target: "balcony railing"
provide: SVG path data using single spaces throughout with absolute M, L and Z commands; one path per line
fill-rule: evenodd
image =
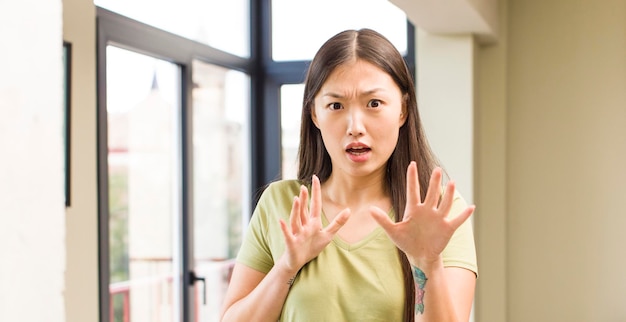
M 170 306 L 172 302 L 172 298 L 171 293 L 173 276 L 170 274 L 166 275 L 155 276 L 114 283 L 110 284 L 109 288 L 110 292 L 110 316 L 111 322 L 115 322 L 114 307 L 114 302 L 113 300 L 115 296 L 123 296 L 123 305 L 122 312 L 123 322 L 130 322 L 130 312 L 131 308 L 130 303 L 130 295 L 131 289 L 134 291 L 151 291 L 157 293 L 154 297 L 157 301 L 154 305 L 155 310 L 152 310 L 157 313 L 161 311 L 159 308 L 166 306 Z M 167 293 L 167 301 L 164 301 L 162 294 Z M 158 321 L 162 321 L 161 316 L 156 319 Z
M 122 297 L 121 322 L 128 322 L 132 321 L 131 311 L 134 309 L 144 313 L 135 313 L 135 317 L 141 316 L 141 322 L 152 321 L 158 322 L 167 321 L 172 321 L 173 313 L 173 274 L 162 274 L 153 276 L 113 283 L 109 284 L 109 306 L 111 322 L 120 322 L 119 316 L 115 317 L 115 298 Z M 206 286 L 198 285 L 195 298 L 195 321 L 199 322 L 218 321 L 219 307 L 231 276 L 234 265 L 234 260 L 226 260 L 224 261 L 208 261 L 197 264 L 198 274 L 205 277 Z M 203 302 L 204 296 L 203 292 L 210 292 L 210 299 L 208 304 Z M 136 302 L 133 302 L 133 295 Z

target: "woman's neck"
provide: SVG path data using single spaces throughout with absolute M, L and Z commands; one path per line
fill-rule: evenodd
M 385 187 L 385 173 L 381 172 L 361 177 L 356 177 L 340 173 L 332 173 L 330 177 L 322 184 L 322 194 L 333 203 L 345 207 L 353 207 L 356 205 L 379 204 L 384 199 L 389 197 Z

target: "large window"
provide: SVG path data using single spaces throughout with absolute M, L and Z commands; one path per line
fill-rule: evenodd
M 333 12 L 319 16 L 301 8 L 294 12 L 294 2 L 284 0 L 184 1 L 144 1 L 96 0 L 98 21 L 98 122 L 101 321 L 217 321 L 224 294 L 249 216 L 263 187 L 272 180 L 295 177 L 297 168 L 296 156 L 299 138 L 303 78 L 308 63 L 323 41 L 343 29 L 373 28 L 388 36 L 413 65 L 413 32 L 403 13 L 385 0 L 348 0 L 311 3 L 312 9 L 332 6 Z M 327 19 L 343 22 L 329 24 Z
M 304 88 L 304 84 L 285 84 L 280 87 L 281 123 L 281 146 L 282 156 L 281 160 L 282 164 L 282 178 L 297 178 L 297 155 L 300 138 L 299 140 L 301 121 L 301 111 Z
M 286 0 L 272 0 L 272 58 L 277 61 L 302 60 L 311 60 L 316 51 L 326 40 L 342 30 L 366 28 L 374 29 L 387 37 L 401 53 L 406 54 L 407 50 L 407 18 L 403 11 L 395 6 L 387 0 L 320 0 L 309 2 Z
M 128 17 L 135 20 L 181 36 L 242 57 L 250 57 L 249 16 L 249 0 L 230 0 L 226 1 L 216 0 L 179 0 L 175 1 L 169 0 L 156 1 L 152 0 L 135 0 L 131 1 L 117 0 L 94 0 L 96 5 Z
M 196 307 L 197 321 L 218 321 L 223 297 L 227 287 L 230 269 L 241 244 L 242 232 L 249 211 L 247 190 L 249 174 L 248 169 L 249 158 L 248 150 L 249 124 L 248 120 L 249 102 L 249 77 L 244 73 L 194 60 L 193 65 L 193 124 L 192 136 L 194 173 L 192 189 L 193 203 L 193 270 L 197 275 L 205 278 L 206 289 L 196 288 L 196 297 L 204 302 Z
M 98 7 L 99 41 L 99 175 L 101 290 L 101 321 L 218 321 L 219 310 L 250 210 L 250 115 L 252 62 L 248 59 L 239 57 L 150 26 Z
M 107 56 L 107 97 L 108 153 L 110 269 L 110 298 L 115 320 L 155 321 L 175 321 L 180 307 L 172 295 L 181 289 L 181 280 L 173 278 L 178 269 L 180 241 L 176 219 L 181 209 L 180 179 L 181 175 L 180 121 L 181 117 L 180 92 L 180 68 L 174 64 L 108 45 L 106 52 Z M 132 302 L 132 312 L 128 307 Z

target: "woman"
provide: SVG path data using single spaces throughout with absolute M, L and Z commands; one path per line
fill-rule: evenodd
M 473 211 L 456 192 L 452 181 L 442 189 L 442 174 L 428 145 L 419 119 L 413 81 L 401 55 L 389 41 L 375 31 L 364 29 L 340 32 L 321 47 L 310 65 L 305 84 L 299 156 L 298 180 L 284 180 L 270 184 L 261 197 L 250 223 L 250 227 L 238 257 L 224 303 L 222 321 L 467 321 L 471 311 L 477 271 L 472 229 L 468 219 Z

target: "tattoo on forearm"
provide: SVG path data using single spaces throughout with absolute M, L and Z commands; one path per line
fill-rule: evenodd
M 424 312 L 424 302 L 425 286 L 428 279 L 422 270 L 416 266 L 412 266 L 413 270 L 412 270 L 415 283 L 415 289 L 416 293 L 415 298 L 415 311 L 421 314 L 425 313 Z
M 290 278 L 287 282 L 287 283 L 289 286 L 290 287 L 292 286 L 297 276 L 298 275 L 294 275 L 294 276 Z

